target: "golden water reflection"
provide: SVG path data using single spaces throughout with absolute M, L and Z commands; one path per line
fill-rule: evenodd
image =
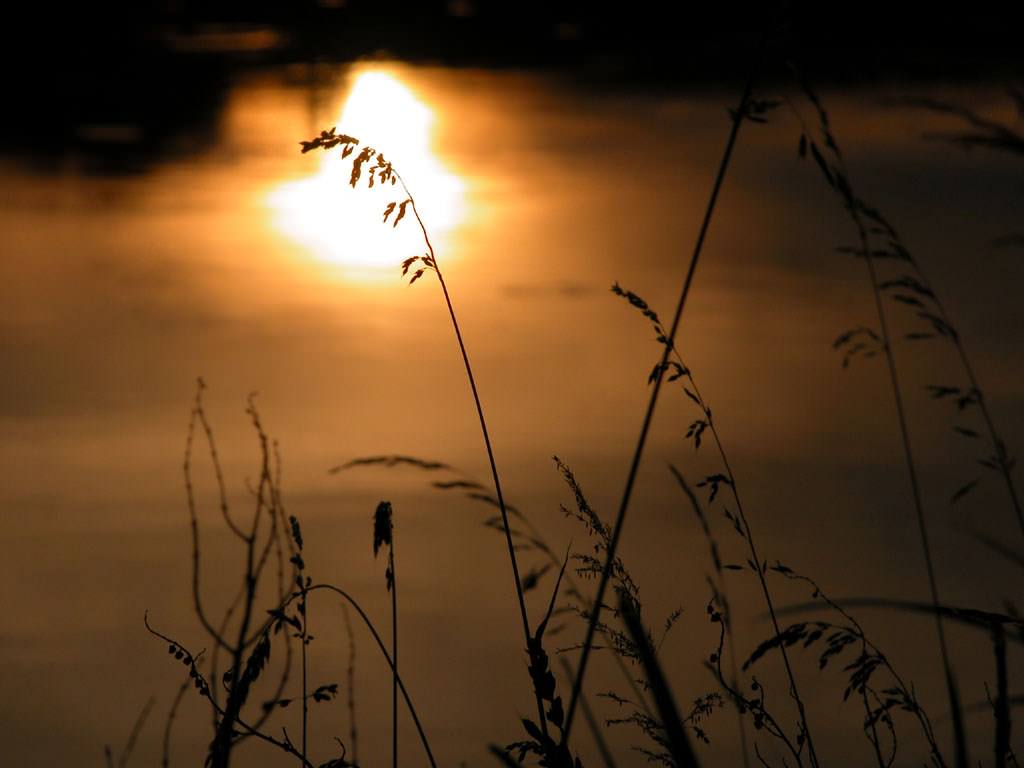
M 382 222 L 382 212 L 387 204 L 404 196 L 400 186 L 366 188 L 365 177 L 355 189 L 350 186 L 351 158 L 342 159 L 338 151 L 317 155 L 318 169 L 314 175 L 283 183 L 271 190 L 266 199 L 275 229 L 307 250 L 318 261 L 341 268 L 348 279 L 371 280 L 394 275 L 397 263 L 424 250 L 422 236 L 411 217 L 395 228 Z M 357 72 L 336 122 L 338 132 L 353 136 L 384 153 L 408 181 L 435 246 L 443 246 L 447 236 L 465 218 L 464 181 L 447 168 L 434 153 L 432 146 L 435 111 L 392 71 L 379 68 L 367 68 Z
M 181 480 L 182 447 L 197 374 L 210 384 L 206 401 L 233 498 L 246 505 L 257 452 L 244 404 L 254 388 L 270 434 L 280 442 L 289 511 L 302 519 L 317 578 L 349 586 L 373 615 L 387 616 L 391 606 L 364 530 L 369 509 L 388 497 L 402 519 L 408 686 L 446 705 L 422 710 L 441 764 L 487 764 L 486 743 L 512 737 L 519 711 L 530 711 L 501 541 L 482 524 L 486 510 L 432 489 L 423 475 L 373 471 L 328 475 L 327 468 L 356 456 L 399 452 L 443 460 L 480 479 L 488 472 L 461 362 L 436 284 L 401 285 L 397 264 L 422 246 L 412 219 L 393 230 L 378 218 L 396 188 L 351 190 L 340 152 L 299 155 L 297 142 L 334 123 L 393 157 L 416 195 L 444 264 L 472 252 L 448 273 L 510 496 L 559 547 L 584 535 L 559 509 L 572 500 L 549 458 L 555 451 L 572 465 L 596 511 L 613 513 L 649 391 L 644 383 L 659 350 L 645 322 L 607 290 L 616 280 L 665 313 L 673 304 L 718 158 L 733 94 L 662 96 L 566 88 L 547 76 L 378 65 L 358 69 L 324 109 L 301 78 L 281 70 L 246 79 L 230 93 L 216 149 L 131 178 L 16 175 L 0 180 L 5 257 L 0 259 L 3 441 L 0 537 L 6 544 L 0 600 L 18 620 L 0 631 L 6 682 L 20 694 L 0 699 L 0 730 L 11 765 L 70 764 L 131 725 L 148 694 L 175 690 L 179 666 L 158 664 L 139 623 L 143 612 L 194 638 L 188 532 Z M 836 334 L 874 312 L 860 265 L 831 254 L 849 235 L 848 224 L 809 166 L 797 162 L 795 125 L 774 117 L 768 125 L 744 128 L 687 309 L 679 344 L 713 405 L 770 556 L 814 575 L 838 594 L 917 595 L 922 588 L 884 378 L 870 360 L 843 370 L 829 348 Z M 957 310 L 1010 445 L 1024 444 L 1019 329 L 1024 323 L 1012 251 L 977 251 L 994 236 L 1019 229 L 1018 177 L 998 155 L 961 156 L 917 136 L 940 125 L 872 106 L 871 93 L 826 100 L 852 167 L 930 265 Z M 670 460 L 692 478 L 720 470 L 713 453 L 682 440 L 693 406 L 678 387 L 662 396 L 623 550 L 653 620 L 683 604 L 692 617 L 706 604 L 702 535 L 664 467 Z M 954 528 L 966 510 L 1000 509 L 994 483 L 954 512 L 944 503 L 975 456 L 950 455 L 950 423 L 919 395 L 908 410 L 936 515 L 935 542 L 951 604 L 970 605 L 1020 576 Z M 942 684 L 928 655 L 905 644 L 922 625 L 868 615 L 873 637 L 941 702 Z M 662 656 L 681 692 L 706 687 L 701 659 L 714 642 L 697 623 L 670 636 Z M 234 551 L 213 536 L 204 539 L 204 588 L 216 602 L 234 595 Z M 345 627 L 324 605 L 315 668 L 327 680 L 344 676 Z M 179 764 L 199 764 L 208 746 L 201 707 L 183 705 L 173 742 Z M 387 713 L 390 689 L 381 666 L 359 650 L 359 712 Z M 360 727 L 366 765 L 384 762 L 391 735 L 387 717 L 366 717 Z M 936 369 L 921 346 L 906 349 L 908 392 L 922 393 Z M 715 716 L 708 765 L 735 765 L 729 718 Z M 764 637 L 758 606 L 735 599 L 738 638 Z M 140 763 L 159 761 L 161 728 L 149 725 L 134 752 Z M 842 728 L 836 690 L 820 689 L 821 727 Z M 1010 539 L 1009 517 L 975 515 L 989 536 Z M 205 523 L 221 525 L 216 498 L 200 489 Z M 336 710 L 323 709 L 318 750 L 330 742 Z M 632 736 L 609 729 L 613 747 L 627 755 Z M 971 645 L 956 660 L 981 666 L 987 657 Z M 547 594 L 531 593 L 531 616 L 545 610 Z M 77 694 L 53 697 L 75 678 Z M 557 643 L 580 637 L 571 626 Z

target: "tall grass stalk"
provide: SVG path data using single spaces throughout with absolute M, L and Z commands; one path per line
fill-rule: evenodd
M 397 209 L 394 225 L 404 216 L 408 206 L 417 222 L 427 249 L 427 255 L 408 258 L 403 265 L 403 276 L 416 263 L 422 264 L 413 274 L 410 282 L 414 282 L 427 271 L 433 271 L 438 279 L 463 361 L 479 422 L 503 525 L 526 648 L 530 646 L 531 632 L 508 512 L 483 408 L 472 367 L 451 297 L 426 226 L 419 212 L 415 199 L 401 175 L 383 156 L 371 147 L 363 147 L 353 162 L 351 185 L 356 187 L 363 163 L 375 159 L 376 165 L 371 167 L 368 177 L 372 186 L 375 172 L 381 183 L 399 183 L 406 197 L 400 204 L 390 203 L 384 214 L 384 221 Z M 301 142 L 303 153 L 319 148 L 328 149 L 343 145 L 342 157 L 347 157 L 359 142 L 353 137 L 335 134 L 333 128 L 310 141 Z M 541 696 L 535 690 L 535 696 L 540 727 L 544 735 L 548 734 L 547 721 Z
M 703 432 L 710 432 L 724 471 L 704 478 L 698 485 L 710 487 L 710 497 L 713 502 L 721 484 L 728 487 L 736 506 L 736 514 L 726 513 L 749 550 L 748 564 L 757 574 L 760 588 L 771 619 L 775 638 L 781 635 L 775 604 L 767 582 L 765 562 L 758 551 L 753 533 L 740 496 L 738 485 L 710 408 L 703 396 L 690 368 L 685 364 L 674 342 L 661 324 L 659 317 L 640 296 L 620 287 L 616 282 L 611 291 L 624 298 L 653 324 L 658 340 L 675 360 L 670 362 L 664 357 L 652 373 L 652 378 L 664 376 L 670 368 L 669 382 L 684 378 L 689 385 L 683 388 L 685 394 L 699 408 L 703 418 L 692 422 L 686 436 L 694 439 L 695 449 L 700 447 Z M 806 709 L 793 672 L 786 644 L 780 642 L 777 646 L 781 654 L 789 684 L 789 693 L 797 706 L 801 731 L 796 742 L 799 746 L 806 743 L 812 767 L 818 763 L 806 715 Z M 670 470 L 693 506 L 711 550 L 712 560 L 720 582 L 723 576 L 715 542 L 696 498 L 680 472 L 670 465 Z M 731 623 L 728 608 L 723 603 L 722 622 L 732 644 Z M 793 750 L 793 755 L 798 764 L 802 763 L 800 750 Z M 735 661 L 733 657 L 733 681 L 737 678 L 735 671 Z M 785 739 L 787 746 L 793 743 Z M 718 598 L 724 603 L 724 596 Z M 745 734 L 742 739 L 745 748 Z
M 761 554 L 758 549 L 752 529 L 742 501 L 733 470 L 709 408 L 701 395 L 691 372 L 687 369 L 687 379 L 691 385 L 698 405 L 703 411 L 720 459 L 728 481 L 728 486 L 736 506 L 736 516 L 742 526 L 742 536 L 747 544 L 751 562 L 756 573 L 763 598 L 769 613 L 773 630 L 776 637 L 781 636 L 781 629 L 774 600 L 768 584 Z M 799 744 L 805 739 L 811 766 L 818 766 L 818 760 L 807 716 L 805 704 L 801 696 L 785 643 L 778 645 L 789 684 L 789 692 L 797 707 L 803 739 L 798 739 Z M 675 352 L 674 343 L 671 348 Z M 683 479 L 678 474 L 677 479 Z M 685 482 L 681 483 L 685 489 Z
M 873 293 L 899 428 L 926 570 L 931 600 L 936 607 L 941 604 L 927 523 L 906 417 L 896 364 L 891 345 L 891 338 L 874 262 L 870 254 L 866 230 L 858 216 L 858 237 L 865 254 L 865 259 Z M 958 768 L 965 768 L 968 764 L 966 741 L 960 710 L 959 698 L 952 668 L 942 615 L 936 611 L 935 617 L 938 640 L 948 692 L 955 733 L 955 753 Z
M 388 563 L 386 569 L 386 586 L 391 598 L 393 683 L 392 688 L 392 760 L 393 768 L 398 767 L 398 727 L 397 723 L 398 681 L 398 632 L 397 609 L 397 592 L 395 571 L 393 510 L 390 502 L 382 501 L 377 506 L 374 517 L 374 535 L 373 542 L 374 556 L 376 557 L 381 546 L 388 546 Z
M 476 409 L 484 442 L 503 525 L 524 636 L 524 640 L 528 647 L 531 637 L 530 626 L 515 548 L 512 537 L 507 508 L 481 400 L 478 391 L 472 367 L 448 288 L 437 260 L 435 252 L 424 223 L 418 211 L 415 200 L 401 176 L 395 172 L 410 201 L 413 214 L 420 228 L 428 249 L 430 260 L 438 279 L 457 340 Z M 535 693 L 539 722 L 542 732 L 547 736 L 547 722 L 542 699 Z
M 311 638 L 309 632 L 308 585 L 304 577 L 304 568 L 300 564 L 298 581 L 299 587 L 299 599 L 297 605 L 298 612 L 301 617 L 301 628 L 298 635 L 301 646 L 301 694 L 302 698 L 301 743 L 302 758 L 306 758 L 308 754 L 309 708 L 308 677 L 308 646 Z M 297 545 L 301 554 L 302 546 L 302 538 L 297 536 Z M 293 528 L 296 524 L 293 517 Z
M 349 650 L 346 673 L 347 705 L 349 717 L 349 745 L 352 751 L 352 763 L 358 766 L 358 730 L 356 717 L 355 672 L 356 651 L 355 640 L 347 603 L 343 603 L 342 608 Z
M 613 529 L 610 543 L 596 593 L 568 706 L 563 738 L 566 742 L 569 738 L 595 635 L 636 478 L 662 384 L 664 367 L 671 352 L 667 344 L 662 355 L 662 367 L 655 379 L 636 445 Z M 749 77 L 736 108 L 732 115 L 732 124 L 684 281 L 668 336 L 670 342 L 675 338 L 704 243 L 731 158 L 741 125 L 747 110 L 753 87 L 753 78 Z
M 837 193 L 857 232 L 858 254 L 864 261 L 871 288 L 879 329 L 881 348 L 886 364 L 924 561 L 930 597 L 933 605 L 937 636 L 953 721 L 956 764 L 959 768 L 968 766 L 967 747 L 958 692 L 949 653 L 942 614 L 938 609 L 941 603 L 928 527 L 897 367 L 892 347 L 889 323 L 883 300 L 882 289 L 870 241 L 868 219 L 880 223 L 885 222 L 876 212 L 857 197 L 850 183 L 848 171 L 829 123 L 827 113 L 817 95 L 802 78 L 801 85 L 817 114 L 819 131 L 830 155 L 827 161 L 815 143 L 810 144 L 811 153 L 830 187 Z M 800 145 L 803 152 L 807 141 L 805 137 Z M 805 126 L 803 137 L 811 135 Z
M 392 572 L 392 606 L 392 651 L 394 668 L 392 686 L 392 745 L 393 767 L 397 768 L 398 763 L 398 639 L 397 600 L 397 590 L 394 573 L 394 558 L 393 549 L 389 555 Z

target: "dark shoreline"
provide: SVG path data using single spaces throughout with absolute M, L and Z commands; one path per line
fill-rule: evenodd
M 239 3 L 221 2 L 139 7 L 129 5 L 74 11 L 19 24 L 16 45 L 7 49 L 9 119 L 0 126 L 0 154 L 43 170 L 59 167 L 69 154 L 99 158 L 94 170 L 120 172 L 144 169 L 153 161 L 203 149 L 214 129 L 226 95 L 236 77 L 260 69 L 292 64 L 339 66 L 371 58 L 462 68 L 538 70 L 566 77 L 581 88 L 675 92 L 733 87 L 746 76 L 766 22 L 741 6 L 685 7 L 685 23 L 663 16 L 663 4 L 640 0 L 620 9 L 574 3 L 370 2 Z M 1020 83 L 1024 77 L 1024 46 L 999 5 L 974 5 L 970 17 L 946 12 L 928 15 L 875 2 L 860 5 L 840 24 L 800 2 L 789 6 L 786 23 L 774 24 L 759 78 L 764 89 L 788 79 L 785 61 L 795 61 L 819 86 L 848 87 L 886 83 Z

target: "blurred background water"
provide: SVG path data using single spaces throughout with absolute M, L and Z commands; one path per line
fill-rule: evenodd
M 409 469 L 327 469 L 357 456 L 399 453 L 438 459 L 483 482 L 488 470 L 458 352 L 436 281 L 402 282 L 398 264 L 421 248 L 414 220 L 387 227 L 378 219 L 392 191 L 347 187 L 350 164 L 334 154 L 300 154 L 298 143 L 333 125 L 382 150 L 399 168 L 421 207 L 460 315 L 509 495 L 557 549 L 586 547 L 585 533 L 558 509 L 572 501 L 550 458 L 555 453 L 572 466 L 595 507 L 610 520 L 617 505 L 658 352 L 650 327 L 608 288 L 616 280 L 670 315 L 741 85 L 584 76 L 549 66 L 455 66 L 377 56 L 356 61 L 275 62 L 280 26 L 164 29 L 179 48 L 263 51 L 252 66 L 204 69 L 195 91 L 157 91 L 154 102 L 199 104 L 162 135 L 129 111 L 73 120 L 47 150 L 37 134 L 9 140 L 0 170 L 2 422 L 0 514 L 3 674 L 0 727 L 11 765 L 99 764 L 104 743 L 121 744 L 147 697 L 158 699 L 132 763 L 154 762 L 179 671 L 142 627 L 143 610 L 167 632 L 203 645 L 189 595 L 190 549 L 181 464 L 196 378 L 201 375 L 234 507 L 248 509 L 245 481 L 258 475 L 257 443 L 244 408 L 250 392 L 282 454 L 285 504 L 303 522 L 311 573 L 354 592 L 383 627 L 388 613 L 382 565 L 372 557 L 369 519 L 379 499 L 395 504 L 404 675 L 442 764 L 485 764 L 487 744 L 512 742 L 532 704 L 502 540 L 483 525 L 488 508 L 429 487 L 430 477 Z M 879 360 L 856 360 L 845 371 L 830 344 L 842 330 L 872 321 L 873 306 L 862 264 L 833 250 L 855 234 L 811 164 L 797 159 L 798 122 L 782 108 L 764 125 L 744 126 L 683 324 L 679 346 L 713 408 L 766 556 L 813 576 L 834 594 L 924 599 L 927 592 L 889 392 Z M 999 153 L 961 152 L 922 136 L 958 126 L 954 119 L 907 105 L 906 99 L 930 97 L 960 104 L 1012 125 L 1018 118 L 999 71 L 982 78 L 896 78 L 822 88 L 856 186 L 894 221 L 956 318 L 1010 449 L 1024 440 L 1019 251 L 992 242 L 1020 228 L 1022 161 Z M 707 556 L 696 522 L 666 470 L 671 461 L 693 479 L 718 470 L 710 454 L 682 438 L 695 413 L 680 390 L 668 390 L 659 411 L 623 548 L 654 628 L 678 605 L 685 613 L 661 651 L 684 702 L 712 688 L 701 662 L 716 642 L 705 617 Z M 957 381 L 952 353 L 942 345 L 898 343 L 944 594 L 948 602 L 1001 611 L 1015 596 L 1020 574 L 976 541 L 971 532 L 1011 542 L 1017 533 L 995 477 L 954 507 L 948 497 L 975 474 L 976 453 L 950 430 L 956 414 L 927 398 L 923 385 Z M 948 726 L 930 621 L 866 610 L 861 619 L 932 707 L 941 734 Z M 858 764 L 868 754 L 855 705 L 841 706 L 843 678 L 800 660 L 830 764 Z M 387 758 L 387 670 L 357 633 L 360 761 L 370 766 Z M 209 476 L 200 483 L 208 599 L 223 605 L 240 571 L 241 555 L 220 529 Z M 315 604 L 314 682 L 343 681 L 347 646 L 337 604 Z M 967 703 L 983 701 L 992 673 L 985 637 L 957 630 L 953 639 Z M 204 705 L 189 695 L 175 728 L 173 763 L 198 764 L 208 737 Z M 731 581 L 745 653 L 768 634 L 751 584 Z M 314 745 L 325 757 L 348 726 L 342 698 L 316 711 Z M 736 764 L 733 715 L 720 711 L 710 723 L 709 765 Z M 989 712 L 971 714 L 980 755 L 988 748 Z M 278 765 L 284 758 L 247 744 L 245 765 Z M 718 509 L 712 520 L 729 558 L 741 556 Z M 594 693 L 618 684 L 610 664 L 587 685 Z M 566 621 L 558 642 L 568 647 L 583 635 L 579 622 Z M 609 730 L 629 766 L 632 732 Z M 403 755 L 417 765 L 414 732 L 403 725 Z M 790 87 L 768 81 L 763 96 L 795 95 Z M 551 582 L 530 595 L 538 619 Z M 785 603 L 807 599 L 806 590 L 784 588 Z M 908 736 L 906 758 L 920 757 L 922 747 Z M 599 715 L 615 717 L 615 706 L 596 699 Z

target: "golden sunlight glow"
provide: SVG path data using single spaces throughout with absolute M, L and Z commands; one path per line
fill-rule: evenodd
M 340 148 L 327 152 L 319 151 L 320 169 L 315 175 L 278 186 L 267 197 L 275 229 L 310 250 L 319 260 L 344 268 L 346 273 L 368 277 L 398 274 L 398 267 L 405 258 L 426 252 L 422 234 L 410 210 L 396 229 L 382 221 L 385 207 L 392 201 L 400 202 L 406 197 L 401 184 L 367 187 L 365 171 L 355 190 L 348 184 L 355 154 L 342 160 Z M 365 70 L 356 76 L 337 122 L 337 134 L 348 134 L 384 153 L 408 185 L 436 249 L 442 250 L 445 237 L 464 217 L 463 182 L 442 165 L 431 151 L 433 112 L 393 75 L 381 70 Z

